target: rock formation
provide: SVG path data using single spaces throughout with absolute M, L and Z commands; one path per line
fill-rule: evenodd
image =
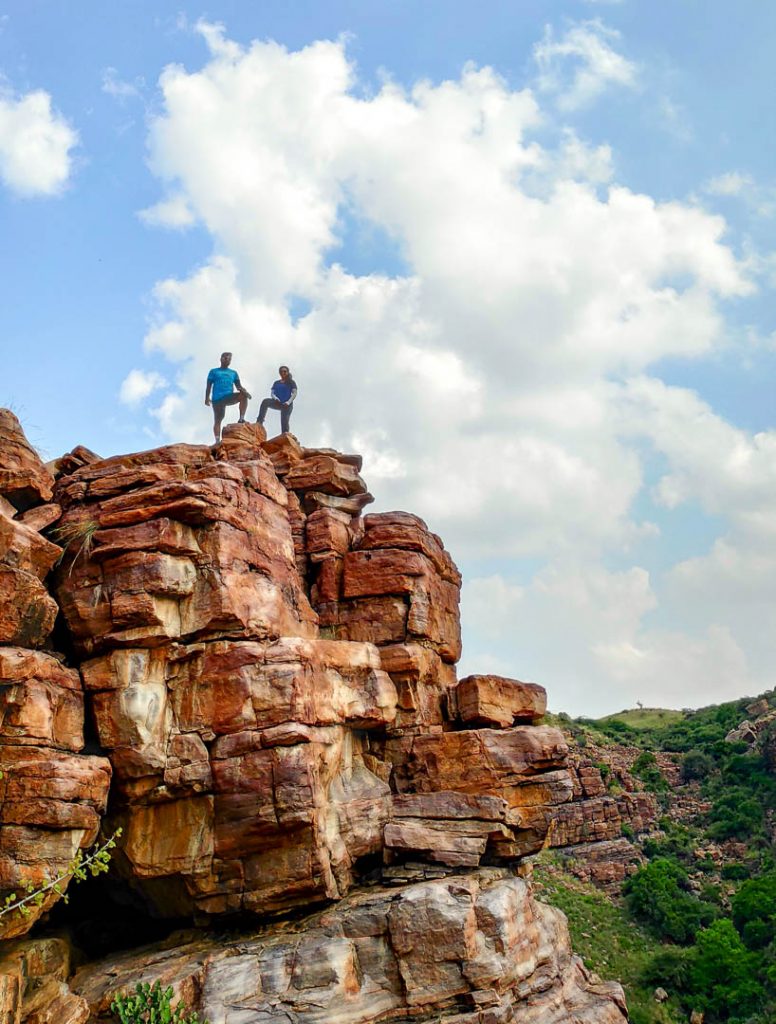
M 570 951 L 563 915 L 533 901 L 526 858 L 544 848 L 614 841 L 640 808 L 597 792 L 595 777 L 571 760 L 562 732 L 541 723 L 546 701 L 542 687 L 493 676 L 455 677 L 461 645 L 458 605 L 460 575 L 442 543 L 417 516 L 397 512 L 362 515 L 370 500 L 357 456 L 303 447 L 290 435 L 267 441 L 262 427 L 227 427 L 221 447 L 179 445 L 103 460 L 81 447 L 54 463 L 56 483 L 28 446 L 14 417 L 1 419 L 0 591 L 8 596 L 0 613 L 0 765 L 4 773 L 0 842 L 0 897 L 26 878 L 42 884 L 103 829 L 124 828 L 112 868 L 150 915 L 243 929 L 235 940 L 207 932 L 84 967 L 67 987 L 67 953 L 45 936 L 7 945 L 0 969 L 0 1021 L 72 1024 L 106 1013 L 112 994 L 142 978 L 168 981 L 213 1023 L 444 1020 L 459 1023 L 624 1021 L 621 989 L 590 976 Z M 83 754 L 84 695 L 96 732 L 99 756 Z M 13 916 L 5 935 L 22 935 L 34 921 Z M 62 619 L 55 635 L 70 664 L 51 647 L 57 610 Z
M 21 893 L 25 881 L 40 887 L 66 872 L 77 851 L 94 843 L 106 805 L 112 768 L 107 758 L 84 755 L 84 693 L 79 672 L 63 665 L 63 658 L 54 651 L 40 650 L 48 643 L 58 610 L 43 581 L 61 554 L 61 548 L 42 537 L 35 526 L 52 522 L 50 515 L 31 515 L 52 496 L 54 481 L 24 437 L 15 415 L 0 409 L 0 773 L 0 894 Z M 27 916 L 13 915 L 0 920 L 0 936 L 7 938 L 24 933 L 59 896 L 52 890 L 40 906 L 31 907 Z M 54 522 L 60 512 L 53 510 Z

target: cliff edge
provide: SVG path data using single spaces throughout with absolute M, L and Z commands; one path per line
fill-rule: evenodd
M 564 915 L 533 900 L 528 858 L 543 848 L 616 840 L 624 823 L 649 813 L 640 803 L 609 798 L 592 768 L 572 762 L 562 732 L 541 723 L 547 700 L 541 686 L 484 674 L 458 680 L 460 574 L 442 542 L 418 517 L 402 512 L 363 514 L 370 501 L 358 456 L 302 447 L 291 434 L 269 440 L 255 424 L 227 427 L 220 447 L 177 445 L 103 460 L 81 447 L 45 468 L 8 410 L 0 413 L 0 899 L 30 880 L 40 886 L 65 871 L 75 852 L 121 826 L 122 838 L 110 869 L 145 914 L 199 927 L 153 947 L 116 953 L 71 972 L 68 943 L 46 932 L 45 914 L 60 897 L 53 889 L 31 914 L 3 917 L 0 975 L 0 1019 L 20 1024 L 74 1024 L 108 1019 L 111 996 L 141 980 L 167 982 L 212 1024 L 420 1021 L 472 1024 L 621 1022 L 627 1019 L 621 988 L 591 975 L 570 949 Z

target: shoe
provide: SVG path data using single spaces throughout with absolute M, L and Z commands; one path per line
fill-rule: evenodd
M 246 422 L 247 421 L 243 418 L 237 420 L 238 424 L 245 424 Z

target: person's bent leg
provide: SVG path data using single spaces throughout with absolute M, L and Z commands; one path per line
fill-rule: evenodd
M 263 425 L 267 410 L 270 409 L 274 409 L 278 410 L 282 409 L 282 404 L 277 400 L 273 398 L 263 399 L 260 408 L 259 417 L 257 418 L 257 422 Z
M 281 427 L 281 433 L 289 433 L 290 429 L 289 425 L 292 408 L 292 404 L 288 405 L 281 405 L 280 411 Z
M 266 415 L 267 411 L 271 405 L 271 399 L 264 399 L 261 403 L 256 423 L 263 425 Z
M 239 396 L 239 422 L 245 422 L 245 414 L 247 410 L 249 398 L 245 394 L 241 392 Z

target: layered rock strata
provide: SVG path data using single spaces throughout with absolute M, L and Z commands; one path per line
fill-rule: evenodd
M 658 802 L 654 794 L 638 790 L 626 764 L 608 765 L 606 750 L 598 750 L 596 761 L 584 753 L 571 748 L 569 756 L 569 766 L 573 785 L 571 801 L 553 813 L 548 845 L 557 851 L 571 873 L 610 892 L 617 892 L 625 880 L 638 869 L 644 859 L 629 838 L 653 830 L 658 817 Z M 609 777 L 616 780 L 617 794 L 610 793 L 601 770 L 602 764 L 609 768 Z
M 44 499 L 51 498 L 54 481 L 24 437 L 16 418 L 5 409 L 0 412 L 0 662 L 0 896 L 24 895 L 28 884 L 41 888 L 64 875 L 78 850 L 94 843 L 106 805 L 111 769 L 106 758 L 84 755 L 84 695 L 80 676 L 54 652 L 40 650 L 50 639 L 58 608 L 45 585 L 46 577 L 62 553 L 60 547 L 41 536 L 34 524 L 50 525 L 60 514 L 56 507 L 42 514 Z M 23 934 L 60 897 L 52 889 L 40 905 L 30 905 L 26 917 L 18 912 L 0 919 L 0 936 Z M 62 891 L 67 887 L 67 876 L 59 884 Z
M 59 863 L 38 836 L 68 844 L 63 856 L 96 836 L 112 771 L 110 828 L 125 831 L 113 865 L 153 915 L 207 920 L 239 913 L 241 923 L 338 902 L 335 909 L 295 926 L 295 940 L 285 947 L 287 926 L 251 940 L 250 965 L 238 947 L 205 938 L 179 953 L 182 987 L 214 1021 L 305 1020 L 447 1019 L 471 1022 L 623 1020 L 620 994 L 592 980 L 572 957 L 558 915 L 533 903 L 527 883 L 512 876 L 523 858 L 551 844 L 590 841 L 575 817 L 582 786 L 561 731 L 541 724 L 546 698 L 541 687 L 493 676 L 455 677 L 461 646 L 458 606 L 460 575 L 442 543 L 418 517 L 403 513 L 361 514 L 372 499 L 360 475 L 360 457 L 301 446 L 291 435 L 267 441 L 262 427 L 228 427 L 220 447 L 177 445 L 105 460 L 79 448 L 53 463 L 56 485 L 14 432 L 0 547 L 5 568 L 30 577 L 0 638 L 0 670 L 7 681 L 2 732 L 9 772 L 0 837 L 12 869 L 24 861 L 40 881 Z M 82 755 L 84 692 L 100 748 L 110 759 Z M 58 607 L 71 663 L 45 651 Z M 87 971 L 77 985 L 95 1010 L 110 994 Z M 15 1014 L 29 1024 L 38 1019 L 25 1013 L 27 985 L 16 986 Z M 321 1009 L 346 999 L 347 1013 L 335 1019 Z M 34 954 L 15 946 L 16 966 Z M 349 897 L 354 887 L 392 885 Z M 606 810 L 604 839 L 616 829 Z M 74 1023 L 84 1003 L 70 1000 Z M 598 799 L 587 786 L 582 802 Z
M 571 1024 L 623 1024 L 625 1008 L 621 987 L 592 976 L 571 952 L 565 918 L 559 911 L 534 901 L 528 883 L 503 871 L 492 870 L 407 887 L 399 892 L 371 891 L 350 897 L 301 926 L 270 930 L 264 935 L 222 942 L 205 936 L 173 948 L 157 947 L 90 965 L 76 974 L 71 987 L 92 1006 L 96 1020 L 105 1020 L 114 994 L 133 986 L 137 979 L 171 985 L 176 994 L 214 1024 L 251 1024 L 292 1021 L 298 1024 L 371 1024 L 378 1021 L 443 1021 L 447 1024 Z

